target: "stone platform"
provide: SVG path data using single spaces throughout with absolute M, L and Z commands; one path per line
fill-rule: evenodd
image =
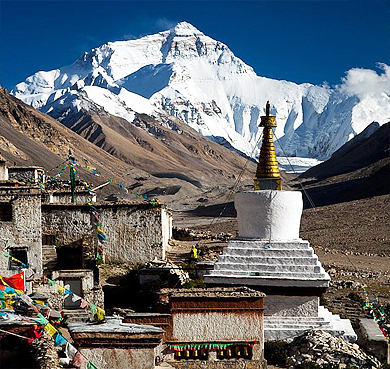
M 315 330 L 319 330 L 326 331 L 337 337 L 341 337 L 348 342 L 355 342 L 357 337 L 348 319 L 341 319 L 339 315 L 332 314 L 329 310 L 322 306 L 319 305 L 318 316 L 304 316 L 300 317 L 294 316 L 266 316 L 264 319 L 264 336 L 265 341 L 278 340 L 292 341 L 294 337 L 299 336 L 308 331 Z
M 205 274 L 205 281 L 207 284 L 265 286 L 327 288 L 330 280 L 329 274 L 323 269 L 317 257 L 307 241 L 300 240 L 292 241 L 270 241 L 251 239 L 236 239 L 230 241 L 219 257 L 218 262 L 214 264 L 214 269 Z

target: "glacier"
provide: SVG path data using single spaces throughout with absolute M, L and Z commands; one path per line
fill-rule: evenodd
M 139 112 L 157 117 L 162 114 L 167 114 L 183 120 L 191 127 L 203 135 L 254 158 L 258 155 L 261 132 L 259 128 L 260 116 L 265 114 L 265 106 L 268 99 L 271 104 L 271 114 L 276 116 L 278 126 L 275 131 L 277 155 L 281 156 L 305 158 L 312 163 L 329 158 L 332 153 L 374 121 L 383 124 L 390 121 L 390 67 L 381 63 L 383 74 L 357 68 L 349 70 L 341 85 L 334 88 L 313 85 L 308 83 L 300 84 L 258 76 L 251 67 L 235 56 L 226 45 L 209 37 L 187 22 L 181 22 L 171 29 L 134 40 L 110 42 L 85 53 L 71 65 L 50 71 L 39 71 L 14 87 L 10 92 L 23 101 L 61 121 L 68 121 L 82 109 L 102 109 L 111 114 L 122 117 L 131 123 Z M 298 160 L 302 165 L 305 160 Z

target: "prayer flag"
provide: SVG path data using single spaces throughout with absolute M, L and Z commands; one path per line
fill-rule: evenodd
M 38 313 L 37 316 L 39 318 L 32 318 L 33 320 L 42 325 L 45 325 L 49 323 L 49 321 L 40 313 Z
M 97 252 L 96 257 L 96 264 L 98 265 L 102 265 L 103 263 L 102 257 L 101 257 L 99 252 Z
M 92 314 L 94 315 L 96 311 L 97 307 L 98 306 L 92 303 L 89 304 L 89 305 L 91 309 Z
M 58 293 L 61 294 L 61 295 L 65 293 L 65 288 L 63 286 L 59 285 L 57 286 L 58 290 Z
M 68 341 L 65 348 L 65 353 L 67 358 L 71 360 L 73 360 L 73 359 L 77 353 L 77 349 L 71 344 Z
M 48 282 L 49 286 L 53 286 L 56 285 L 56 282 L 49 279 L 48 278 Z
M 53 326 L 49 323 L 44 326 L 45 331 L 52 337 L 57 333 L 57 331 L 54 326 Z
M 78 350 L 74 357 L 71 363 L 71 365 L 81 367 L 88 361 Z
M 103 321 L 105 316 L 105 312 L 102 308 L 98 307 L 96 309 L 96 318 L 98 322 L 99 322 Z
M 81 297 L 73 293 L 72 297 L 72 301 L 75 302 L 79 301 L 80 299 L 81 301 Z
M 101 241 L 106 241 L 106 239 L 107 239 L 105 234 L 98 233 L 97 236 L 98 234 L 98 239 Z
M 62 345 L 67 342 L 65 338 L 59 333 L 58 333 L 55 338 L 54 345 L 57 347 Z
M 5 282 L 5 284 L 13 288 L 18 290 L 23 291 L 25 290 L 25 278 L 24 271 L 21 272 L 10 277 L 3 277 L 1 278 L 2 282 Z
M 86 368 L 87 369 L 99 369 L 97 366 L 90 361 L 88 361 Z
M 86 300 L 82 299 L 81 300 L 80 307 L 82 308 L 86 308 L 84 307 L 88 306 L 88 302 Z

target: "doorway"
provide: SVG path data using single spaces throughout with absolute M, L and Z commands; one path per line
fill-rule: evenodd
M 83 297 L 82 288 L 82 283 L 81 279 L 73 278 L 71 279 L 64 279 L 64 285 L 70 285 L 69 289 L 75 294 L 81 297 Z M 64 308 L 67 309 L 79 309 L 80 307 L 81 300 L 76 301 L 72 301 L 72 295 L 68 297 L 67 297 L 64 302 Z

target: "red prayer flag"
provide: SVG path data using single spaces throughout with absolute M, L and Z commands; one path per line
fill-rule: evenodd
M 77 351 L 77 352 L 73 359 L 71 363 L 73 366 L 80 367 L 87 363 L 89 361 L 84 357 L 86 356 L 82 355 L 80 351 Z
M 9 286 L 13 288 L 18 290 L 25 291 L 25 278 L 24 271 L 21 272 L 10 277 L 2 277 L 2 281 L 0 279 L 0 284 L 4 284 L 2 282 L 4 282 Z

